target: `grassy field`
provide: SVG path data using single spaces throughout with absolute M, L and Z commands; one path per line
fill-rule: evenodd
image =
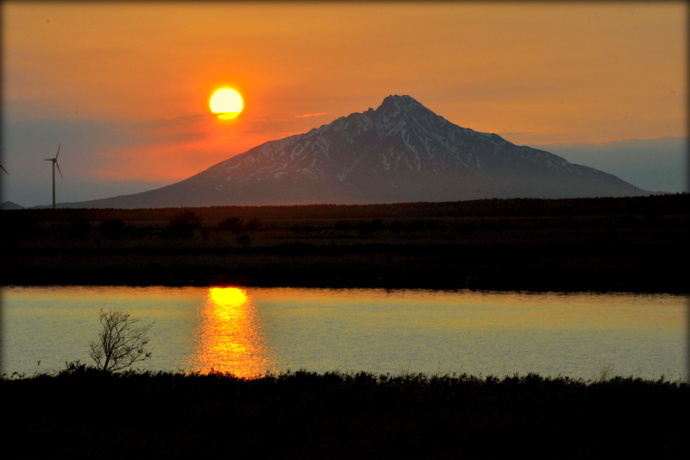
M 341 459 L 361 458 L 490 459 L 526 455 L 531 458 L 579 459 L 584 458 L 686 458 L 690 423 L 685 412 L 690 402 L 690 388 L 687 383 L 620 378 L 587 381 L 529 375 L 502 378 L 461 376 L 387 375 L 295 372 L 247 381 L 221 374 L 197 375 L 134 372 L 110 375 L 76 365 L 58 374 L 1 380 L 3 448 L 15 458 L 38 459 L 222 458 Z
M 0 381 L 4 449 L 15 458 L 37 459 L 226 458 L 336 459 L 367 458 L 492 459 L 526 455 L 532 458 L 686 458 L 690 425 L 686 412 L 690 399 L 688 383 L 608 377 L 590 381 L 529 375 L 501 378 L 460 375 L 386 375 L 296 372 L 250 380 L 225 375 L 131 372 L 107 374 L 74 364 L 52 375 L 4 376 Z M 226 284 L 278 286 L 402 287 L 689 292 L 684 268 L 688 249 L 689 194 L 633 198 L 565 200 L 485 200 L 473 202 L 356 206 L 244 207 L 131 210 L 37 210 L 1 211 L 0 246 L 3 269 L 2 284 L 136 284 L 193 285 Z
M 229 284 L 280 286 L 404 287 L 557 290 L 618 290 L 688 292 L 684 276 L 677 266 L 685 266 L 688 242 L 690 194 L 641 197 L 555 200 L 521 199 L 350 206 L 340 205 L 142 209 L 136 210 L 96 209 L 32 209 L 2 212 L 1 245 L 3 267 L 7 268 L 2 284 L 157 284 L 190 285 Z

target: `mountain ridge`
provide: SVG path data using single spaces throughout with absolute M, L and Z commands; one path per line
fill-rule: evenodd
M 573 164 L 561 157 L 542 150 L 513 144 L 496 134 L 484 133 L 458 126 L 436 114 L 408 95 L 391 95 L 386 97 L 378 108 L 349 114 L 307 132 L 268 142 L 216 164 L 185 180 L 148 192 L 77 203 L 62 203 L 61 207 L 159 207 L 224 205 L 353 204 L 459 200 L 485 198 L 557 198 L 603 196 L 634 196 L 648 193 L 610 174 L 585 166 Z

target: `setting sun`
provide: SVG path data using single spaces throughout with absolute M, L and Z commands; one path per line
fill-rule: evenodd
M 217 115 L 221 119 L 234 119 L 242 112 L 244 105 L 243 99 L 239 92 L 230 88 L 223 88 L 214 92 L 209 101 L 209 105 L 211 112 Z

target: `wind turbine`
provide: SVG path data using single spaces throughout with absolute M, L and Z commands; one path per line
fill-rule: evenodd
M 54 210 L 56 208 L 55 191 L 55 168 L 57 167 L 59 173 L 61 178 L 62 178 L 61 170 L 60 169 L 57 160 L 59 153 L 61 144 L 60 142 L 55 158 L 49 158 L 44 160 L 53 162 L 52 175 L 52 206 Z

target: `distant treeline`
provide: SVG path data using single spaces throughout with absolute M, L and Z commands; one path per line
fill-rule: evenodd
M 319 205 L 244 207 L 232 206 L 199 208 L 105 209 L 31 209 L 2 211 L 0 233 L 5 245 L 17 240 L 37 237 L 53 239 L 81 239 L 90 236 L 109 239 L 158 237 L 162 239 L 190 239 L 196 236 L 205 240 L 211 233 L 232 235 L 240 245 L 246 246 L 253 241 L 248 235 L 261 230 L 283 229 L 295 237 L 315 236 L 331 238 L 355 234 L 362 236 L 385 233 L 396 235 L 424 232 L 438 236 L 438 230 L 455 235 L 473 235 L 479 232 L 495 232 L 518 231 L 529 234 L 560 229 L 614 228 L 648 226 L 662 223 L 665 217 L 686 215 L 690 206 L 690 193 L 641 197 L 568 199 L 551 200 L 539 199 L 494 199 L 440 203 L 415 203 L 364 205 Z
M 584 215 L 669 214 L 686 213 L 690 206 L 690 194 L 686 193 L 614 198 L 539 199 L 531 198 L 490 199 L 434 203 L 428 202 L 360 205 L 335 205 L 331 204 L 284 206 L 224 206 L 189 208 L 105 209 L 41 209 L 3 210 L 0 214 L 3 221 L 18 216 L 36 219 L 43 222 L 79 219 L 93 222 L 115 219 L 131 222 L 169 221 L 186 209 L 192 210 L 194 214 L 205 221 L 220 221 L 232 217 L 248 220 L 255 219 L 267 220 L 286 219 L 333 219 L 420 218 L 424 219 L 448 217 L 475 216 L 534 216 L 561 215 L 580 216 Z

